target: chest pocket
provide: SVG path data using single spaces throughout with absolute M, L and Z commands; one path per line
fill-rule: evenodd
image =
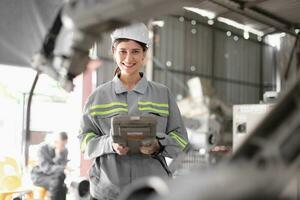
M 166 132 L 167 125 L 169 113 L 169 108 L 168 104 L 162 103 L 153 102 L 147 101 L 139 101 L 138 104 L 138 108 L 140 112 L 144 115 L 149 115 L 154 116 L 157 120 L 157 132 L 164 133 Z
M 95 105 L 91 106 L 90 111 L 90 115 L 94 118 L 95 122 L 98 127 L 103 133 L 104 134 L 109 134 L 111 127 L 111 120 L 114 116 L 123 115 L 128 113 L 128 106 L 126 103 L 118 102 L 114 102 L 107 104 L 103 104 Z

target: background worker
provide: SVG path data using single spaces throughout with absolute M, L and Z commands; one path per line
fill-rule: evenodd
M 67 132 L 59 132 L 52 135 L 50 140 L 40 145 L 37 154 L 37 165 L 32 169 L 31 173 L 31 177 L 34 185 L 46 188 L 48 191 L 51 200 L 65 200 L 67 191 L 66 185 L 64 184 L 65 176 L 64 170 L 68 161 L 67 156 L 68 158 L 68 149 L 67 151 L 66 146 L 68 139 Z
M 116 199 L 120 191 L 127 185 L 139 178 L 151 176 L 167 177 L 170 173 L 164 158 L 167 156 L 173 158 L 187 146 L 187 137 L 186 130 L 183 124 L 179 110 L 173 97 L 169 89 L 165 86 L 161 84 L 149 81 L 141 71 L 144 64 L 149 43 L 148 29 L 145 25 L 140 23 L 115 30 L 111 35 L 112 41 L 112 50 L 117 66 L 115 77 L 110 81 L 98 87 L 89 98 L 85 107 L 81 127 L 81 133 L 79 137 L 81 141 L 81 148 L 89 159 L 95 159 L 89 173 L 92 199 Z M 118 115 L 125 115 L 136 116 L 149 115 L 154 116 L 157 120 L 157 137 L 152 143 L 145 146 L 140 147 L 140 155 L 131 155 L 129 147 L 114 143 L 110 135 L 111 129 L 111 118 Z

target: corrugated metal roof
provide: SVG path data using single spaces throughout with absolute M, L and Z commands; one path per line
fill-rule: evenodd
M 216 15 L 216 17 L 225 17 L 245 25 L 248 25 L 252 27 L 265 33 L 269 33 L 275 31 L 280 31 L 294 33 L 294 29 L 300 29 L 300 0 L 234 0 L 208 0 L 202 2 L 197 5 L 198 8 L 214 12 Z
M 258 7 L 263 9 L 273 14 L 282 18 L 291 23 L 294 23 L 299 25 L 300 23 L 300 1 L 298 0 L 267 0 L 269 1 L 265 1 L 257 5 Z

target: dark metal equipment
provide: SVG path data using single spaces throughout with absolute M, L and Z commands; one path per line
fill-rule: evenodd
M 129 151 L 130 154 L 140 154 L 140 146 L 150 144 L 155 140 L 156 136 L 156 124 L 157 122 L 155 117 L 149 116 L 134 116 L 123 115 L 117 116 L 112 118 L 112 137 L 114 142 L 120 144 L 124 146 L 128 146 L 130 150 Z
M 163 180 L 157 177 L 149 177 L 147 178 L 138 180 L 128 187 L 124 189 L 124 192 L 120 195 L 118 199 L 121 200 L 149 200 L 155 196 L 158 195 L 167 195 L 168 193 L 168 187 L 165 180 Z
M 83 180 L 73 181 L 72 181 L 70 185 L 71 191 L 73 194 L 73 198 L 75 198 L 75 200 L 82 200 L 89 199 L 90 195 L 89 191 L 90 187 L 90 184 L 88 180 L 84 179 Z

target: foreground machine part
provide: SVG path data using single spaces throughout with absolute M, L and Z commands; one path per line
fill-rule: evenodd
M 278 191 L 281 191 L 283 183 L 286 183 L 286 173 L 284 169 L 277 169 L 273 168 L 267 169 L 258 169 L 252 166 L 242 165 L 225 165 L 191 173 L 188 175 L 179 177 L 172 181 L 168 181 L 164 180 L 158 181 L 155 187 L 146 179 L 138 181 L 140 183 L 132 185 L 118 200 L 134 200 L 138 199 L 153 200 L 180 200 L 184 199 L 191 200 L 211 200 L 215 199 L 230 200 L 263 200 L 270 199 L 274 200 L 278 199 Z M 156 188 L 164 188 L 167 184 L 167 193 L 157 191 Z M 275 176 L 278 180 L 274 182 Z
M 90 192 L 89 194 L 90 185 L 89 181 L 85 179 L 80 179 L 82 180 L 72 181 L 70 185 L 71 191 L 71 192 L 73 195 L 73 197 L 71 197 L 75 200 L 86 200 L 90 199 Z
M 108 0 L 101 0 L 97 1 L 91 0 L 78 0 L 76 1 L 70 1 L 61 8 L 49 32 L 46 36 L 40 51 L 33 57 L 32 65 L 37 70 L 47 74 L 61 83 L 62 87 L 69 91 L 73 90 L 73 79 L 84 71 L 89 61 L 89 51 L 94 43 L 101 38 L 101 34 L 111 31 L 119 27 L 146 20 L 160 15 L 169 13 L 184 6 L 193 5 L 200 1 L 194 0 L 125 0 L 116 0 L 112 1 Z
M 184 199 L 191 200 L 208 200 L 215 199 L 230 200 L 277 199 L 281 199 L 282 192 L 294 176 L 297 176 L 300 166 L 300 76 L 298 76 L 298 80 L 279 101 L 264 119 L 258 125 L 229 159 L 226 160 L 218 166 L 205 170 L 191 172 L 189 175 L 180 177 L 167 183 L 169 192 L 165 195 L 158 194 L 154 197 L 146 193 L 145 199 L 148 198 L 152 200 L 180 200 Z
M 166 181 L 160 178 L 156 177 L 146 177 L 148 178 L 138 180 L 126 188 L 125 188 L 123 193 L 119 196 L 118 200 L 149 200 L 154 197 L 158 195 L 160 196 L 164 196 L 168 194 L 169 190 L 168 191 L 168 186 Z

